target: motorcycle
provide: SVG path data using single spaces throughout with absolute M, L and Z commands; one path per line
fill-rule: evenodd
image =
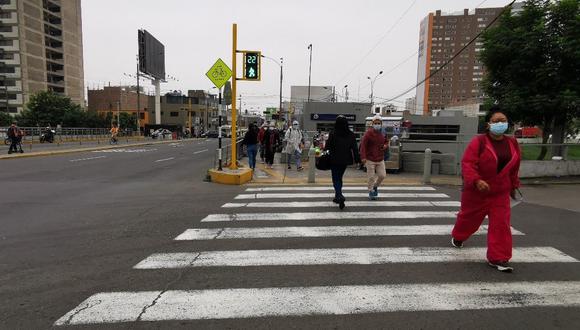
M 54 137 L 56 133 L 55 130 L 47 130 L 43 132 L 40 137 L 40 143 L 48 142 L 49 143 L 53 143 L 54 141 Z

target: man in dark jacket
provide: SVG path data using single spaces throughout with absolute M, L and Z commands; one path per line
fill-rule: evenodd
M 331 171 L 332 179 L 335 192 L 335 197 L 332 201 L 340 205 L 339 206 L 341 210 L 345 207 L 345 198 L 342 193 L 343 179 L 344 174 L 348 165 L 361 162 L 360 161 L 355 134 L 349 129 L 347 119 L 341 115 L 337 117 L 334 128 L 334 130 L 330 133 L 329 138 L 325 146 L 325 150 L 329 151 L 330 155 Z
M 20 129 L 17 127 L 16 122 L 13 122 L 9 128 L 8 129 L 7 134 L 10 139 L 11 142 L 8 154 L 10 154 L 19 150 L 17 149 L 20 137 L 20 132 L 19 134 Z

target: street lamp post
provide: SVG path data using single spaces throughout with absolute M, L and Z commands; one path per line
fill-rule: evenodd
M 374 113 L 374 84 L 377 79 L 383 72 L 384 71 L 380 71 L 374 78 L 368 77 L 366 78 L 370 80 L 371 80 L 371 96 L 370 94 L 371 108 L 373 115 Z
M 308 48 L 310 51 L 309 69 L 308 88 L 308 97 L 307 101 L 308 103 L 310 102 L 311 90 L 311 74 L 312 56 L 312 48 L 313 48 L 312 44 L 309 44 Z
M 348 102 L 348 85 L 345 85 L 344 88 L 345 92 L 344 90 L 344 98 L 345 102 Z
M 272 58 L 264 55 L 260 55 L 264 58 L 270 59 L 272 61 L 277 64 L 280 68 L 280 82 L 279 101 L 279 107 L 280 113 L 282 110 L 282 98 L 283 78 L 283 58 L 281 57 L 279 62 Z M 286 117 L 287 121 L 289 120 L 288 115 L 289 117 L 289 113 L 287 111 Z

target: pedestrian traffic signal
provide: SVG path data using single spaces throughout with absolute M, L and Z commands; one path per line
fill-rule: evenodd
M 248 51 L 242 53 L 244 54 L 243 59 L 244 63 L 243 68 L 243 79 L 248 80 L 259 81 L 261 77 L 260 78 L 261 56 L 261 52 L 257 51 Z

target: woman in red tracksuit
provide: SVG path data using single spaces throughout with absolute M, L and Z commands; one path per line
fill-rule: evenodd
M 515 199 L 515 191 L 519 186 L 518 173 L 521 159 L 519 146 L 515 138 L 504 135 L 508 127 L 508 118 L 499 108 L 493 107 L 486 118 L 488 132 L 473 139 L 465 151 L 462 161 L 462 172 L 464 180 L 464 185 L 461 200 L 461 208 L 452 232 L 452 245 L 458 248 L 462 247 L 464 242 L 479 229 L 486 215 L 489 219 L 487 242 L 488 247 L 487 254 L 488 264 L 501 272 L 513 272 L 513 267 L 508 263 L 512 256 L 512 240 L 510 220 L 510 196 Z

